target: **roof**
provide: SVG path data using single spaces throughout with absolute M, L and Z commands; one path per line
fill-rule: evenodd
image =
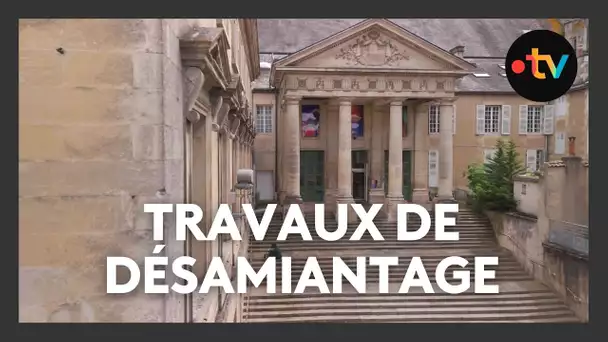
M 465 54 L 469 56 L 497 57 L 505 55 L 511 43 L 522 34 L 523 30 L 546 29 L 550 27 L 547 21 L 542 19 L 388 19 L 396 24 L 444 49 L 449 50 L 458 45 L 462 45 L 466 47 Z M 317 42 L 364 20 L 365 19 L 258 19 L 258 26 L 260 53 L 292 53 Z
M 504 70 L 499 66 L 504 64 L 504 57 L 513 41 L 527 30 L 550 28 L 548 20 L 538 19 L 389 19 L 396 24 L 445 50 L 449 50 L 460 45 L 465 47 L 464 59 L 476 65 L 481 73 L 487 73 L 488 77 L 465 76 L 456 83 L 456 92 L 514 92 L 504 74 Z M 260 46 L 260 61 L 271 63 L 341 31 L 366 19 L 258 19 L 258 27 Z M 254 83 L 253 89 L 268 89 L 270 70 L 262 68 L 260 76 Z

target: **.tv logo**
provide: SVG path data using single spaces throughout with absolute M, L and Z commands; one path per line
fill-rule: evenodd
M 569 57 L 570 56 L 566 54 L 562 55 L 560 60 L 557 66 L 555 64 L 553 59 L 551 55 L 543 54 L 539 54 L 539 48 L 532 48 L 531 54 L 527 54 L 524 58 L 528 61 L 531 61 L 532 75 L 537 79 L 546 79 L 546 74 L 539 71 L 539 62 L 545 62 L 548 66 L 553 79 L 559 79 Z M 511 68 L 514 73 L 520 74 L 525 71 L 525 63 L 521 60 L 516 60 L 511 64 Z
M 547 102 L 558 98 L 568 91 L 574 82 L 577 72 L 577 63 L 574 49 L 566 39 L 557 33 L 546 30 L 538 30 L 529 32 L 519 37 L 510 48 L 507 54 L 505 65 L 509 66 L 506 71 L 508 80 L 514 90 L 521 96 L 529 100 L 537 102 Z M 529 71 L 525 72 L 529 65 Z

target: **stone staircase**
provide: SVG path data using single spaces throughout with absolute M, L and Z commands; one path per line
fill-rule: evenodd
M 509 252 L 496 244 L 491 226 L 486 218 L 478 216 L 466 209 L 461 209 L 457 219 L 457 226 L 445 229 L 459 232 L 460 241 L 434 241 L 434 218 L 430 234 L 418 241 L 397 241 L 396 223 L 390 223 L 381 218 L 374 220 L 385 241 L 374 241 L 369 233 L 365 233 L 360 241 L 348 241 L 358 224 L 350 224 L 344 239 L 332 242 L 321 240 L 314 230 L 314 214 L 306 215 L 306 221 L 314 241 L 303 241 L 299 235 L 290 234 L 287 240 L 278 242 L 283 255 L 292 257 L 292 289 L 294 289 L 308 257 L 316 256 L 328 285 L 332 288 L 332 257 L 339 256 L 354 271 L 356 256 L 399 256 L 399 266 L 391 266 L 389 274 L 391 294 L 378 294 L 377 288 L 379 273 L 378 267 L 366 266 L 367 294 L 357 293 L 347 280 L 343 280 L 343 294 L 322 294 L 315 288 L 307 288 L 304 294 L 266 294 L 264 283 L 258 288 L 249 287 L 243 309 L 243 322 L 331 322 L 340 323 L 371 322 L 427 322 L 438 323 L 463 322 L 578 322 L 578 320 L 559 297 L 546 287 L 530 277 Z M 471 291 L 456 295 L 446 294 L 435 283 L 434 270 L 438 262 L 448 256 L 461 256 L 470 262 L 464 270 L 471 271 Z M 488 280 L 485 284 L 500 284 L 500 294 L 473 294 L 474 273 L 474 256 L 499 256 L 499 265 L 493 268 L 496 272 L 496 280 Z M 420 256 L 435 290 L 435 294 L 426 294 L 418 287 L 412 287 L 406 295 L 397 292 L 412 256 Z M 251 239 L 249 249 L 250 261 L 255 270 L 264 263 L 263 256 L 277 237 L 282 222 L 278 216 L 273 219 L 264 242 Z M 452 270 L 463 270 L 455 265 L 446 271 L 446 281 L 457 285 L 460 281 L 452 277 Z M 412 231 L 420 225 L 420 219 L 415 215 L 408 217 L 408 225 Z M 334 231 L 338 227 L 333 217 L 327 216 L 325 222 L 327 231 Z M 277 292 L 281 291 L 281 263 L 277 262 Z

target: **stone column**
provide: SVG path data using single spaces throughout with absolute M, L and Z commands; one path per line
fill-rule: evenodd
M 352 148 L 351 150 L 352 138 L 351 111 L 351 103 L 350 99 L 341 99 L 339 103 L 338 128 L 337 132 L 338 137 L 337 170 L 337 183 L 336 204 L 343 203 L 351 204 L 355 202 L 352 197 Z M 348 221 L 353 222 L 357 219 L 356 215 L 351 207 L 348 214 Z M 337 205 L 336 207 L 336 216 L 337 214 Z
M 452 124 L 453 110 L 453 102 L 448 100 L 449 101 L 443 101 L 440 105 L 440 136 L 439 159 L 439 171 L 438 194 L 437 201 L 442 202 L 451 202 L 454 200 L 453 195 L 453 128 Z
M 417 204 L 428 205 L 430 201 L 429 199 L 428 176 L 429 163 L 428 130 L 428 107 L 425 105 L 419 105 L 415 107 L 414 115 L 410 116 L 414 121 L 414 175 L 412 201 Z
M 337 158 L 338 152 L 338 134 L 327 134 L 326 150 L 326 156 L 325 171 L 327 174 L 327 184 L 325 192 L 325 202 L 327 211 L 334 212 L 336 208 L 335 207 L 337 190 L 338 168 Z M 337 102 L 330 102 L 329 107 L 326 127 L 328 132 L 337 132 L 339 125 L 339 108 Z
M 284 128 L 285 132 L 285 140 L 283 144 L 285 151 L 283 162 L 283 173 L 285 178 L 286 194 L 285 200 L 286 204 L 301 202 L 300 189 L 300 113 L 300 97 L 286 97 L 286 108 Z
M 373 183 L 370 186 L 368 199 L 371 204 L 383 204 L 385 200 L 384 195 L 384 187 L 388 185 L 383 184 L 383 174 L 384 152 L 382 146 L 382 140 L 384 135 L 383 128 L 383 117 L 378 103 L 373 103 L 371 113 L 371 142 L 370 165 L 370 173 L 369 177 L 372 182 L 376 180 L 376 189 Z
M 404 202 L 403 193 L 403 150 L 402 143 L 403 139 L 402 134 L 402 110 L 403 100 L 390 102 L 389 125 L 389 150 L 388 173 L 388 190 L 386 202 L 386 211 L 388 220 L 394 222 L 397 218 L 397 204 Z

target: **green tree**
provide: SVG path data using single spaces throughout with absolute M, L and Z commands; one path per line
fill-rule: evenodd
M 514 197 L 513 191 L 514 177 L 526 171 L 520 159 L 514 142 L 510 140 L 507 142 L 501 139 L 496 144 L 496 153 L 484 164 L 470 164 L 467 171 L 467 178 L 472 196 L 471 201 L 474 209 L 479 211 L 484 210 L 509 211 L 515 209 L 517 203 Z

